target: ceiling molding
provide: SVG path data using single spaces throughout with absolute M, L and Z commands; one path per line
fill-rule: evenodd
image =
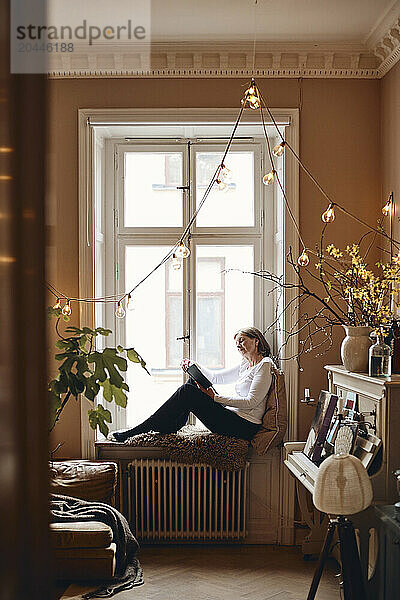
M 396 22 L 399 17 L 400 13 L 400 0 L 396 0 L 389 9 L 386 13 L 381 16 L 364 39 L 364 45 L 368 48 L 373 50 L 381 41 L 387 34 L 387 33 L 393 26 Z
M 231 43 L 154 43 L 149 47 L 138 48 L 123 44 L 117 45 L 105 44 L 92 46 L 88 49 L 75 44 L 73 53 L 52 53 L 49 58 L 48 71 L 51 78 L 59 79 L 80 78 L 184 78 L 249 77 L 253 75 L 272 78 L 352 78 L 375 79 L 384 76 L 400 58 L 400 21 L 399 17 L 373 49 L 368 49 L 363 45 L 352 43 L 333 44 L 329 43 L 257 43 L 254 70 L 253 72 L 253 45 L 247 42 Z
M 381 78 L 397 63 L 400 58 L 400 17 L 397 17 L 397 19 L 374 47 L 374 54 L 381 60 L 378 68 L 378 77 Z

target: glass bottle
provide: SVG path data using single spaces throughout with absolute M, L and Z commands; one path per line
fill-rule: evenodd
M 376 343 L 371 346 L 369 350 L 369 376 L 378 377 L 385 377 L 391 375 L 391 350 L 390 346 L 384 343 L 384 335 L 382 331 L 378 334 Z

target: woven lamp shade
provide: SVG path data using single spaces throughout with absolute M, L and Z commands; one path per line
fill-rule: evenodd
M 357 513 L 367 508 L 371 503 L 373 495 L 371 483 L 367 471 L 359 459 L 352 455 L 346 454 L 335 454 L 324 460 L 319 468 L 314 487 L 313 500 L 315 507 L 322 512 L 333 515 L 349 515 Z

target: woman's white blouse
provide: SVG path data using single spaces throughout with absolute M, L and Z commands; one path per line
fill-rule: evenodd
M 238 415 L 254 423 L 260 424 L 265 411 L 267 397 L 272 379 L 271 369 L 273 362 L 269 357 L 265 357 L 253 367 L 245 360 L 235 367 L 230 369 L 226 369 L 219 371 L 213 371 L 199 365 L 199 367 L 210 380 L 214 384 L 227 384 L 236 382 L 235 389 L 237 395 L 229 397 L 217 394 L 213 400 L 228 407 L 232 407 Z

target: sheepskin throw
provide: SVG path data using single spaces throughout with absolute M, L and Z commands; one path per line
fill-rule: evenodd
M 237 470 L 244 467 L 249 446 L 249 442 L 245 440 L 212 433 L 207 430 L 198 430 L 191 426 L 185 426 L 176 433 L 164 434 L 152 432 L 140 434 L 128 439 L 125 444 L 136 447 L 156 447 L 162 449 L 163 456 L 170 459 L 190 464 L 197 463 L 204 463 L 222 470 Z

